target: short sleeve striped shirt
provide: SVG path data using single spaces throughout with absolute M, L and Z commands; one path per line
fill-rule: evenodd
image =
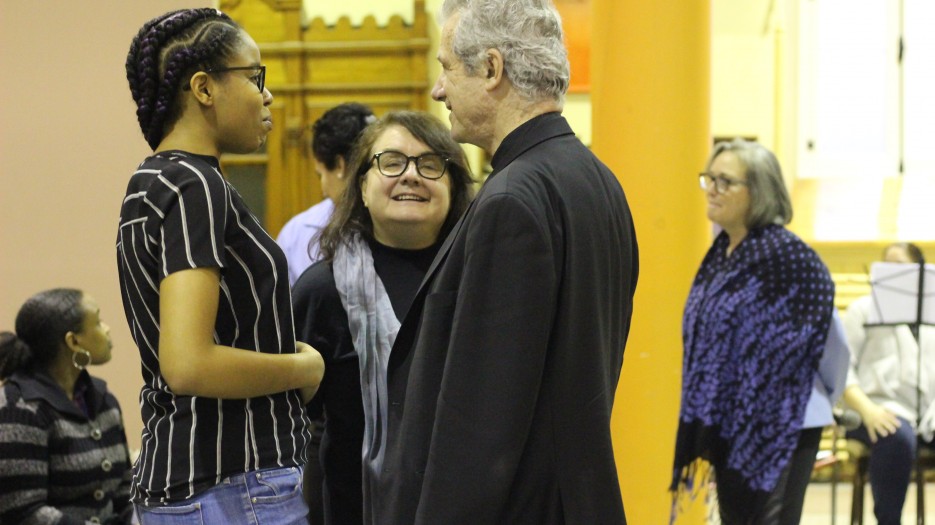
M 144 425 L 141 454 L 134 471 L 133 499 L 137 504 L 152 505 L 182 501 L 209 488 L 230 475 L 267 468 L 304 464 L 308 435 L 306 414 L 297 390 L 250 399 L 230 400 L 175 395 L 161 376 L 158 349 L 160 331 L 159 284 L 168 274 L 185 269 L 212 267 L 220 269 L 219 305 L 214 335 L 215 344 L 268 353 L 291 353 L 295 352 L 293 319 L 285 255 L 246 207 L 241 195 L 222 177 L 217 158 L 170 150 L 147 158 L 132 176 L 122 205 L 116 246 L 122 298 L 131 333 L 141 353 L 143 382 L 140 401 Z

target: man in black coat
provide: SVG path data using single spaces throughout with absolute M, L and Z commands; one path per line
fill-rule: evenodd
M 390 356 L 387 446 L 384 473 L 370 490 L 376 500 L 371 523 L 451 525 L 462 524 L 615 524 L 626 523 L 611 442 L 610 418 L 628 332 L 638 271 L 637 245 L 630 211 L 618 180 L 575 136 L 561 113 L 570 75 L 559 17 L 548 0 L 447 0 L 442 8 L 443 25 L 438 59 L 443 69 L 432 96 L 449 107 L 453 138 L 479 146 L 492 155 L 493 171 L 467 212 L 443 244 L 399 332 Z

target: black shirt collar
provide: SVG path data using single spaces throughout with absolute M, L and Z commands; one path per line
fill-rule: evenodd
M 524 152 L 542 142 L 558 136 L 575 135 L 566 120 L 559 112 L 549 112 L 535 117 L 525 122 L 508 134 L 500 144 L 491 161 L 491 165 L 493 169 L 492 176 L 511 163 Z

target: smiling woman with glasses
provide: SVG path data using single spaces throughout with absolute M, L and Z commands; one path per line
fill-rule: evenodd
M 388 150 L 374 154 L 370 163 L 376 162 L 379 171 L 383 176 L 392 178 L 401 176 L 408 168 L 411 161 L 415 165 L 417 172 L 421 177 L 431 180 L 437 180 L 445 174 L 449 159 L 440 154 L 432 153 L 427 153 L 417 156 L 408 156 L 403 152 Z
M 357 175 L 349 184 L 320 240 L 324 260 L 312 266 L 298 279 L 293 290 L 294 310 L 298 336 L 321 350 L 328 371 L 319 395 L 327 415 L 321 455 L 325 473 L 326 523 L 358 524 L 383 522 L 387 520 L 370 515 L 369 491 L 373 474 L 381 469 L 386 433 L 386 376 L 388 359 L 397 331 L 441 243 L 467 207 L 473 194 L 470 173 L 460 146 L 452 140 L 443 122 L 425 112 L 391 112 L 364 130 L 350 155 L 348 171 Z
M 829 409 L 843 389 L 848 350 L 841 343 L 827 348 L 837 366 L 819 368 L 831 325 L 835 289 L 827 269 L 813 250 L 783 226 L 791 220 L 792 210 L 778 161 L 770 151 L 758 144 L 738 139 L 717 144 L 699 181 L 707 199 L 707 216 L 720 230 L 697 272 L 685 307 L 683 321 L 683 384 L 672 488 L 677 493 L 696 483 L 697 460 L 706 460 L 713 466 L 722 523 L 798 523 L 807 485 L 823 427 L 833 420 Z
M 373 239 L 388 246 L 424 248 L 445 236 L 466 208 L 473 194 L 473 181 L 461 147 L 451 139 L 449 130 L 437 119 L 424 112 L 397 111 L 389 113 L 366 128 L 358 139 L 350 155 L 348 173 L 356 173 L 356 179 L 348 183 L 340 205 L 336 207 L 333 217 L 321 235 L 321 249 L 326 259 L 333 258 L 338 246 L 353 235 L 359 235 L 364 239 Z M 429 198 L 440 183 L 449 186 L 447 211 L 430 220 L 419 219 L 420 209 L 433 207 L 437 200 Z M 417 202 L 427 206 L 416 206 Z

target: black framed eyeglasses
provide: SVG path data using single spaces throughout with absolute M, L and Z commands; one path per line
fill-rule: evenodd
M 699 174 L 699 181 L 701 189 L 706 191 L 713 187 L 718 194 L 725 194 L 729 190 L 731 186 L 738 185 L 749 185 L 746 181 L 737 180 L 723 175 L 719 175 L 709 172 L 703 172 Z
M 221 73 L 235 71 L 248 71 L 250 70 L 257 71 L 257 74 L 249 78 L 256 84 L 261 94 L 263 93 L 265 86 L 266 65 L 257 65 L 255 66 L 251 66 L 231 67 L 211 69 L 206 70 L 207 73 Z
M 440 154 L 432 153 L 426 153 L 417 157 L 408 156 L 401 152 L 390 150 L 375 153 L 370 164 L 376 163 L 378 170 L 383 176 L 393 178 L 401 176 L 408 168 L 410 162 L 414 162 L 419 176 L 431 180 L 437 180 L 445 174 L 450 159 Z
M 250 77 L 250 79 L 258 88 L 261 94 L 263 93 L 265 86 L 266 65 L 258 65 L 256 66 L 247 66 L 211 69 L 205 70 L 206 73 L 221 73 L 233 71 L 247 71 L 252 70 L 258 73 L 254 76 Z M 190 84 L 186 84 L 181 88 L 185 91 L 190 90 Z

